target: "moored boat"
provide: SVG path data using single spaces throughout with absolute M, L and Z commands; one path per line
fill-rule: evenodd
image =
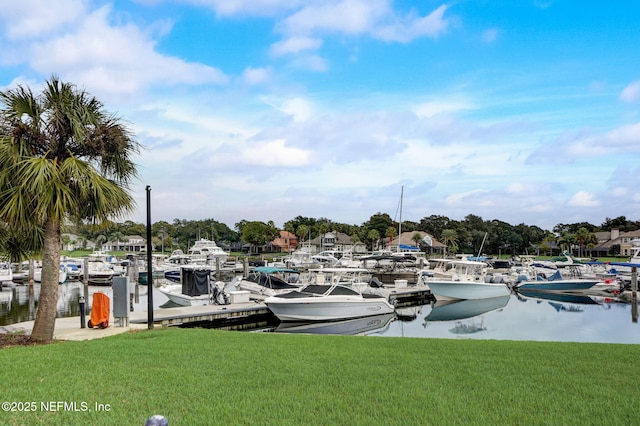
M 180 284 L 166 284 L 157 289 L 169 298 L 172 302 L 182 306 L 202 306 L 212 304 L 227 304 L 229 301 L 225 298 L 224 289 L 225 283 L 221 281 L 216 282 L 212 282 L 211 277 L 211 268 L 205 265 L 190 264 L 182 266 L 180 270 Z
M 299 282 L 300 276 L 300 272 L 293 269 L 273 267 L 264 266 L 266 267 L 255 267 L 247 276 L 242 278 L 235 286 L 241 290 L 245 290 L 257 295 L 261 295 L 267 297 L 286 292 L 298 290 L 301 286 Z
M 590 289 L 602 281 L 601 280 L 593 279 L 569 278 L 564 278 L 560 272 L 556 271 L 553 275 L 546 279 L 539 277 L 535 280 L 529 281 L 521 281 L 515 284 L 515 289 L 518 290 L 536 291 L 547 292 L 561 292 L 584 291 Z
M 12 269 L 11 264 L 8 259 L 0 258 L 0 286 L 6 283 L 7 284 L 13 282 L 13 273 Z
M 508 296 L 511 292 L 501 275 L 494 276 L 486 274 L 487 264 L 483 262 L 464 260 L 453 260 L 450 262 L 451 268 L 450 278 L 428 278 L 423 281 L 429 288 L 437 300 L 456 300 L 481 299 Z
M 331 321 L 385 314 L 394 312 L 394 306 L 390 304 L 386 297 L 369 294 L 363 294 L 349 287 L 338 284 L 309 284 L 298 290 L 265 298 L 265 303 L 274 314 L 282 321 Z

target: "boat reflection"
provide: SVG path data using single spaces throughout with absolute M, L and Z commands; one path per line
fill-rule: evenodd
M 570 312 L 575 313 L 584 311 L 584 308 L 580 305 L 600 305 L 601 303 L 598 299 L 586 294 L 572 293 L 564 293 L 558 292 L 552 293 L 530 292 L 520 290 L 516 294 L 519 301 L 524 302 L 528 300 L 532 300 L 538 303 L 546 302 L 554 309 L 558 312 Z
M 498 309 L 504 308 L 510 300 L 510 295 L 484 299 L 480 299 L 452 301 L 439 301 L 434 304 L 430 313 L 425 317 L 425 321 L 451 321 L 471 318 Z
M 371 333 L 384 331 L 396 317 L 395 313 L 365 317 L 340 321 L 303 323 L 297 322 L 281 322 L 274 331 L 281 333 L 297 333 L 320 334 L 349 335 L 362 335 Z
M 549 292 L 540 292 L 519 290 L 515 293 L 519 301 L 535 300 L 539 303 L 543 301 L 548 301 L 568 303 L 587 305 L 600 304 L 597 300 L 590 296 L 585 294 L 575 293 Z

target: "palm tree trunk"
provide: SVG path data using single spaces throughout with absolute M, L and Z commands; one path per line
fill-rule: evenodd
M 42 280 L 38 308 L 34 325 L 32 332 L 32 339 L 42 342 L 48 342 L 52 340 L 54 332 L 58 298 L 60 253 L 61 235 L 61 227 L 59 222 L 51 219 L 46 219 L 45 226 L 42 269 Z

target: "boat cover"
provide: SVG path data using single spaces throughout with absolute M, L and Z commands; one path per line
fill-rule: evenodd
M 210 270 L 198 270 L 182 269 L 182 294 L 190 296 L 198 296 L 209 293 Z
M 93 295 L 90 319 L 89 318 L 88 325 L 89 328 L 97 327 L 102 328 L 106 328 L 109 326 L 110 312 L 110 299 L 105 293 L 97 292 L 93 294 Z

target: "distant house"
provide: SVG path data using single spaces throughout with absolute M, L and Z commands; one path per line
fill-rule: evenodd
M 147 248 L 146 239 L 141 236 L 137 235 L 130 236 L 125 236 L 122 240 L 110 241 L 103 243 L 102 250 L 107 251 L 123 251 L 131 253 L 144 252 L 148 249 Z
M 390 251 L 395 252 L 407 251 L 411 247 L 416 247 L 416 240 L 413 239 L 416 235 L 420 236 L 417 247 L 421 251 L 427 254 L 444 254 L 446 250 L 446 246 L 437 240 L 431 235 L 423 231 L 408 231 L 403 233 L 398 237 L 396 237 L 390 241 L 387 247 Z
M 295 235 L 290 232 L 283 230 L 280 231 L 280 236 L 269 243 L 266 247 L 266 252 L 279 253 L 288 253 L 296 249 L 298 245 L 298 239 Z
M 632 241 L 640 238 L 640 230 L 625 232 L 621 232 L 617 229 L 613 229 L 609 232 L 601 232 L 595 233 L 599 243 L 594 247 L 585 250 L 588 256 L 595 258 L 609 256 L 631 256 Z
M 362 254 L 367 252 L 365 244 L 358 241 L 354 241 L 349 235 L 336 231 L 328 232 L 317 237 L 304 244 L 310 247 L 312 253 L 317 253 L 328 250 L 345 251 L 350 251 L 355 254 Z

